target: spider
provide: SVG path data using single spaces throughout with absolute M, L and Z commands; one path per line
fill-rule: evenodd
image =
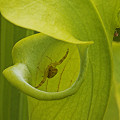
M 48 77 L 49 79 L 54 77 L 58 72 L 58 69 L 56 67 L 62 63 L 66 58 L 69 52 L 69 49 L 67 49 L 67 51 L 65 55 L 64 55 L 62 59 L 61 59 L 57 62 L 51 63 L 47 66 L 44 72 L 44 75 L 42 81 L 34 88 L 39 88 L 46 80 Z
M 118 30 L 115 30 L 114 37 L 118 37 L 119 35 L 120 34 L 116 31 Z

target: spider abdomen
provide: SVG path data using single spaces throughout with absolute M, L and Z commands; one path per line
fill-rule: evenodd
M 46 77 L 51 78 L 53 77 L 57 74 L 58 70 L 58 69 L 53 66 L 50 66 L 48 72 L 48 76 Z

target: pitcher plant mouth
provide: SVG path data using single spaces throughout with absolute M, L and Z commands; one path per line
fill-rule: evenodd
M 13 56 L 14 65 L 8 68 L 3 71 L 4 76 L 6 77 L 8 81 L 20 90 L 26 94 L 34 98 L 41 100 L 53 100 L 62 99 L 66 97 L 70 96 L 76 93 L 81 85 L 83 81 L 84 75 L 86 72 L 88 61 L 88 51 L 89 45 L 92 43 L 87 42 L 83 44 L 76 44 L 68 43 L 63 41 L 59 41 L 55 39 L 40 33 L 39 34 L 30 36 L 30 37 L 25 38 L 17 43 L 14 47 L 12 52 Z M 67 74 L 73 74 L 72 71 L 69 73 L 68 70 L 73 70 L 75 65 L 74 59 L 77 60 L 77 74 L 72 83 L 69 87 L 66 87 L 69 82 L 65 82 L 66 86 L 60 88 L 60 82 L 55 83 L 54 80 L 62 79 L 66 80 L 67 79 L 69 80 L 71 78 L 67 78 L 66 75 Z M 35 67 L 38 71 L 40 66 L 41 69 L 43 65 L 43 67 L 44 72 L 42 77 L 38 76 L 36 77 L 37 73 Z M 73 55 L 71 51 L 77 51 L 76 52 L 76 58 L 73 58 L 72 55 Z M 65 68 L 67 63 L 71 64 L 71 67 L 73 66 L 73 68 L 68 67 L 70 68 Z M 56 84 L 58 84 L 57 90 L 52 90 Z M 50 86 L 49 89 L 43 90 L 44 86 Z M 55 58 L 54 63 L 52 60 L 49 56 L 50 54 L 53 59 Z M 49 85 L 46 84 L 49 84 L 45 81 L 50 81 L 51 83 Z M 59 48 L 59 52 L 60 53 L 56 54 L 58 50 Z M 51 55 L 50 53 L 50 49 L 52 53 Z M 51 84 L 52 83 L 53 88 L 52 89 Z M 45 45 L 47 46 L 45 50 Z M 52 50 L 54 47 L 54 51 Z M 72 57 L 69 61 L 70 57 Z M 36 79 L 40 77 L 40 79 Z M 53 79 L 53 80 L 49 80 L 49 79 Z M 46 57 L 46 62 L 45 60 Z M 49 65 L 48 63 L 49 60 Z M 74 46 L 74 50 L 73 49 Z

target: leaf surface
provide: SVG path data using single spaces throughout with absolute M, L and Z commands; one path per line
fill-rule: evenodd
M 89 58 L 89 63 L 87 71 L 84 80 L 77 93 L 72 96 L 68 97 L 64 99 L 53 101 L 38 101 L 32 98 L 28 98 L 29 102 L 29 112 L 30 118 L 35 120 L 40 119 L 45 120 L 43 119 L 53 120 L 53 119 L 57 120 L 61 120 L 61 118 L 65 120 L 71 119 L 72 120 L 100 120 L 103 118 L 106 107 L 108 100 L 111 83 L 112 75 L 111 42 L 113 38 L 114 29 L 119 25 L 119 17 L 120 0 L 110 0 L 112 1 L 107 0 L 103 1 L 99 0 L 69 0 L 71 1 L 66 0 L 62 1 L 58 0 L 50 0 L 52 1 L 44 0 L 38 1 L 28 0 L 24 1 L 20 0 L 14 0 L 10 1 L 6 0 L 1 2 L 1 12 L 7 19 L 16 24 L 31 29 L 36 30 L 59 40 L 67 41 L 67 42 L 84 44 L 89 43 L 86 41 L 94 41 L 94 45 L 91 46 L 88 54 Z M 26 55 L 24 54 L 22 60 L 30 52 L 26 50 Z M 20 55 L 16 51 L 15 59 Z M 8 79 L 10 79 L 11 75 L 8 75 Z M 53 52 L 51 47 L 50 54 Z M 47 43 L 43 46 L 46 47 Z M 64 52 L 60 51 L 65 54 L 65 49 Z M 29 64 L 27 61 L 25 64 Z M 73 72 L 78 69 L 74 69 Z M 30 84 L 34 85 L 34 82 Z M 43 45 L 40 49 L 42 50 Z M 33 67 L 32 65 L 28 66 Z M 60 58 L 63 56 L 62 54 Z
M 120 116 L 120 78 L 119 75 L 120 77 L 120 72 L 119 68 L 120 64 L 120 56 L 119 58 L 120 54 L 120 43 L 118 42 L 119 43 L 115 42 L 113 44 L 113 49 L 114 63 L 114 80 L 115 94 L 118 107 L 119 111 L 118 115 L 119 113 L 119 118 Z
M 12 61 L 11 51 L 14 44 L 20 39 L 25 37 L 26 35 L 26 29 L 21 28 L 12 24 L 8 21 L 2 16 L 0 14 L 0 120 L 24 120 L 28 119 L 28 115 L 27 111 L 28 111 L 27 101 L 27 97 L 22 93 L 14 87 L 9 83 L 8 82 L 3 75 L 2 72 L 6 67 L 8 67 L 13 64 Z M 24 106 L 24 112 L 22 108 L 22 107 Z

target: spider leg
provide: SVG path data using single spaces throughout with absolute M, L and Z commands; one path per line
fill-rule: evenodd
M 69 50 L 68 48 L 66 54 L 63 56 L 64 57 L 57 62 L 51 64 L 56 67 L 56 66 L 61 64 L 66 58 L 69 52 Z
M 60 80 L 59 80 L 57 92 L 59 92 L 60 84 L 64 70 L 65 70 L 66 66 L 68 63 L 68 61 L 64 66 L 62 71 L 60 75 Z M 71 81 L 70 85 L 72 83 L 72 79 Z M 71 58 L 70 56 L 69 61 Z M 69 49 L 68 48 L 68 50 L 69 50 Z M 67 54 L 68 54 L 68 53 L 67 52 Z
M 40 81 L 39 85 L 38 85 L 34 88 L 39 88 L 46 80 L 47 77 L 45 76 L 41 82 Z
M 62 56 L 64 57 L 60 60 L 59 61 L 58 63 L 61 64 L 66 58 L 69 52 L 69 49 L 67 49 L 67 51 L 65 55 L 66 56 Z
M 48 56 L 46 56 L 51 62 L 52 64 L 52 59 Z
M 64 65 L 64 67 L 61 73 L 60 74 L 60 79 L 58 85 L 57 92 L 59 92 L 60 85 L 63 73 L 65 69 L 66 65 Z
M 38 74 L 44 72 L 38 67 L 40 66 L 37 66 L 36 71 L 36 76 L 35 87 L 38 79 Z M 44 77 L 43 75 L 42 77 Z
M 48 71 L 50 67 L 51 66 L 48 66 L 45 71 L 44 74 L 42 81 L 39 83 L 40 84 L 35 87 L 35 88 L 39 88 L 46 80 L 48 75 Z

